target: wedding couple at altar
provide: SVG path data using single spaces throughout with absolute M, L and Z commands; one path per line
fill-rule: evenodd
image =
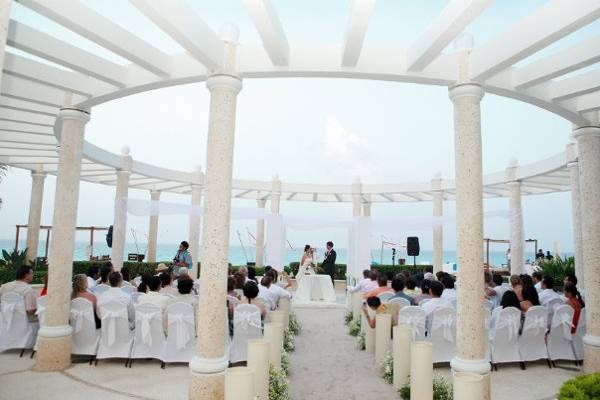
M 315 261 L 314 254 L 316 249 L 311 247 L 311 245 L 307 244 L 304 249 L 302 257 L 300 261 L 300 266 L 296 278 L 297 280 L 301 280 L 304 275 L 312 275 L 316 274 L 317 264 Z M 324 260 L 321 264 L 321 268 L 330 276 L 332 284 L 334 283 L 335 265 L 337 254 L 333 248 L 334 244 L 330 240 L 326 244 L 326 251 Z
M 336 301 L 334 286 L 335 263 L 337 255 L 333 248 L 333 244 L 330 240 L 326 245 L 327 250 L 323 261 L 319 267 L 328 275 L 317 275 L 317 271 L 318 265 L 315 258 L 315 249 L 307 244 L 304 249 L 296 279 L 298 286 L 294 299 L 295 303 L 303 303 L 326 302 L 331 303 Z

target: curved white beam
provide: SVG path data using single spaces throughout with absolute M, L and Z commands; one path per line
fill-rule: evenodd
M 246 7 L 262 40 L 264 47 L 274 66 L 286 66 L 289 62 L 290 47 L 287 38 L 275 9 L 272 4 L 271 0 L 243 0 Z
M 342 58 L 341 65 L 344 67 L 355 67 L 360 57 L 370 17 L 374 8 L 375 0 L 353 0 L 351 7 L 350 14 L 345 36 L 342 53 Z

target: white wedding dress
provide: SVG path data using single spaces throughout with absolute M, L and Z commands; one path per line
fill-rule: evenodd
M 304 276 L 308 274 L 312 275 L 316 274 L 316 273 L 313 267 L 313 260 L 312 256 L 306 255 L 305 254 L 304 260 L 302 264 L 299 268 L 296 278 L 297 282 L 299 282 Z

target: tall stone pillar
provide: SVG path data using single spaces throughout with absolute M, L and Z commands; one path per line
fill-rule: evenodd
M 193 265 L 191 271 L 191 275 L 195 280 L 198 276 L 198 263 L 200 259 L 199 255 L 200 243 L 201 216 L 197 211 L 201 207 L 202 197 L 202 185 L 198 184 L 191 184 L 191 204 L 194 210 L 190 215 L 189 222 L 189 241 L 190 247 L 189 251 L 191 255 Z M 199 173 L 202 174 L 201 170 Z
M 433 270 L 434 274 L 443 270 L 443 225 L 440 224 L 435 226 L 433 230 Z M 444 197 L 442 189 L 442 185 L 441 174 L 438 173 L 431 182 L 431 186 L 433 195 L 432 203 L 433 209 L 433 217 L 443 217 L 443 205 Z
M 506 175 L 507 185 L 509 189 L 509 206 L 511 218 L 510 219 L 510 273 L 519 275 L 524 273 L 524 239 L 523 218 L 521 202 L 521 182 L 517 180 L 516 174 L 517 168 L 517 162 L 514 158 L 506 170 Z
M 60 142 L 59 161 L 55 192 L 52 240 L 48 272 L 48 294 L 44 324 L 40 328 L 38 335 L 36 369 L 40 371 L 51 371 L 64 370 L 71 365 L 71 328 L 69 324 L 69 314 L 72 280 L 73 258 L 81 168 L 82 152 L 84 137 L 84 127 L 91 117 L 87 111 L 70 107 L 61 109 L 58 115 L 56 124 L 60 132 Z
M 586 281 L 585 299 L 586 303 L 586 334 L 583 339 L 584 345 L 584 373 L 600 372 L 600 212 L 599 208 L 600 200 L 600 125 L 575 128 L 572 136 L 576 139 L 579 156 L 580 185 L 582 189 L 580 193 L 584 273 Z
M 147 260 L 149 262 L 156 262 L 157 254 L 157 243 L 158 229 L 159 215 L 151 215 L 149 219 L 149 233 L 148 237 Z M 160 198 L 161 192 L 157 190 L 150 190 L 151 203 L 159 202 Z M 153 209 L 155 207 L 150 207 Z
M 46 173 L 42 171 L 31 171 L 32 182 L 29 213 L 28 218 L 27 239 L 26 243 L 27 249 L 27 261 L 31 261 L 35 263 L 38 253 L 40 227 L 44 188 Z
M 0 0 L 0 65 L 4 64 L 5 53 L 5 49 L 7 40 L 7 34 L 9 23 L 12 0 Z M 1 83 L 2 73 L 0 69 L 0 81 Z
M 567 145 L 567 164 L 570 176 L 572 205 L 571 209 L 572 213 L 573 238 L 574 242 L 575 260 L 575 273 L 578 281 L 578 285 L 581 289 L 585 289 L 585 277 L 584 273 L 582 228 L 581 215 L 580 184 L 580 175 L 577 151 L 575 143 L 571 143 Z
M 117 177 L 114 208 L 113 235 L 111 259 L 112 264 L 115 271 L 119 271 L 123 268 L 127 223 L 127 206 L 129 182 L 131 171 L 132 159 L 129 155 L 130 150 L 127 146 L 122 149 L 122 168 L 118 169 L 116 173 Z
M 265 244 L 264 240 L 265 238 L 265 223 L 264 219 L 260 218 L 257 220 L 256 241 L 256 259 L 255 264 L 256 268 L 263 267 L 264 261 L 264 248 Z M 265 209 L 266 205 L 266 199 L 257 199 L 257 204 L 258 208 Z
M 282 182 L 276 174 L 272 182 L 272 187 L 270 199 L 270 206 L 272 214 L 280 214 L 280 204 L 282 189 Z
M 203 400 L 222 399 L 224 395 L 224 381 L 225 371 L 228 366 L 228 356 L 225 352 L 226 320 L 226 310 L 225 303 L 228 263 L 232 176 L 237 95 L 242 87 L 242 82 L 235 72 L 235 52 L 238 35 L 237 30 L 232 27 L 223 39 L 225 43 L 224 65 L 222 69 L 213 73 L 207 80 L 207 86 L 211 95 L 208 129 L 203 231 L 203 254 L 200 278 L 200 290 L 202 294 L 199 299 L 198 314 L 198 338 L 195 356 L 190 363 L 191 376 L 189 398 L 193 400 Z
M 366 217 L 370 217 L 371 215 L 371 207 L 372 203 L 369 201 L 365 201 L 367 202 L 363 202 L 362 207 L 362 215 Z
M 351 189 L 352 193 L 353 217 L 357 217 L 361 216 L 362 196 L 362 185 L 360 179 L 356 178 L 352 185 Z
M 490 364 L 485 360 L 486 338 L 487 332 L 484 325 L 483 282 L 483 191 L 481 122 L 480 103 L 484 93 L 481 85 L 468 81 L 468 50 L 463 50 L 459 55 L 459 78 L 457 84 L 449 88 L 449 96 L 454 105 L 456 201 L 458 278 L 459 288 L 457 295 L 457 332 L 456 336 L 457 354 L 451 361 L 452 371 L 479 373 L 489 379 Z

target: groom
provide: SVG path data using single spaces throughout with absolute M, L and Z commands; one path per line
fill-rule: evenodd
M 333 248 L 334 244 L 330 240 L 326 244 L 327 250 L 325 254 L 325 258 L 322 263 L 322 266 L 325 271 L 331 278 L 332 284 L 334 284 L 335 264 L 337 254 Z

